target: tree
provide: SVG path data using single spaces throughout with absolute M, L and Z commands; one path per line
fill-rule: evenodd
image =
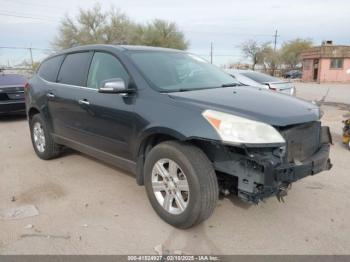
M 241 44 L 241 49 L 244 55 L 252 60 L 252 69 L 255 70 L 255 66 L 258 64 L 264 64 L 266 59 L 266 56 L 268 52 L 269 43 L 265 43 L 261 44 L 254 40 L 249 40 Z
M 58 30 L 58 34 L 52 43 L 53 47 L 57 49 L 64 49 L 79 45 L 92 44 L 129 44 L 134 45 L 141 44 L 167 47 L 171 48 L 186 49 L 188 45 L 182 32 L 178 30 L 176 24 L 161 20 L 157 20 L 147 25 L 138 24 L 130 20 L 130 18 L 119 10 L 114 8 L 106 12 L 102 11 L 100 5 L 96 4 L 93 8 L 85 10 L 80 9 L 78 15 L 74 18 L 67 16 L 62 20 Z
M 300 62 L 299 56 L 301 52 L 308 49 L 312 47 L 313 45 L 312 41 L 307 39 L 300 39 L 299 38 L 283 43 L 280 52 L 281 61 L 287 66 L 292 69 L 294 69 Z
M 141 39 L 142 44 L 146 45 L 155 46 L 159 46 L 173 48 L 185 50 L 188 46 L 188 42 L 186 41 L 183 33 L 179 31 L 175 23 L 156 19 L 151 23 L 146 26 L 143 30 L 142 41 Z
M 276 70 L 280 64 L 280 54 L 279 50 L 274 50 L 270 43 L 264 43 L 262 47 L 262 54 L 265 68 L 265 72 L 267 68 L 271 69 L 270 73 L 272 74 L 270 75 L 274 75 Z

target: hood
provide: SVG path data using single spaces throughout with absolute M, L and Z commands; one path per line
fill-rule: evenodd
M 294 97 L 263 89 L 259 89 L 252 87 L 240 86 L 238 87 L 233 87 L 209 89 L 181 92 L 170 93 L 169 96 L 179 102 L 190 104 L 198 107 L 203 110 L 207 109 L 211 109 L 224 112 L 269 124 L 275 126 L 284 126 L 314 121 L 318 121 L 320 114 L 320 110 L 316 105 Z

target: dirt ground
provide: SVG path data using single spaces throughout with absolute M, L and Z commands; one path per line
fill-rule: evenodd
M 39 215 L 19 220 L 0 220 L 0 254 L 155 254 L 154 247 L 160 244 L 172 253 L 179 250 L 187 254 L 350 254 L 350 198 L 349 194 L 350 176 L 349 168 L 350 152 L 341 143 L 341 120 L 350 113 L 332 103 L 323 107 L 325 114 L 322 122 L 331 127 L 334 141 L 331 152 L 331 158 L 334 166 L 331 171 L 308 177 L 294 184 L 284 203 L 279 203 L 276 198 L 271 198 L 257 206 L 244 204 L 236 198 L 220 200 L 214 214 L 204 223 L 189 230 L 178 230 L 164 223 L 152 209 L 147 199 L 144 188 L 136 185 L 134 178 L 115 168 L 76 152 L 68 152 L 63 157 L 49 161 L 40 160 L 34 153 L 30 142 L 28 126 L 25 117 L 4 117 L 0 121 L 0 210 L 32 204 L 39 209 Z M 298 95 L 310 100 L 322 98 L 328 87 L 324 85 L 297 84 Z M 330 86 L 331 90 L 326 101 L 333 102 L 350 103 L 350 86 Z

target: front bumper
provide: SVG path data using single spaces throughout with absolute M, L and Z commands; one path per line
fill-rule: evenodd
M 0 101 L 0 114 L 18 113 L 26 112 L 25 111 L 25 102 L 24 100 L 20 100 L 12 101 L 8 100 L 10 101 Z
M 312 141 L 307 145 L 302 146 L 303 151 L 293 151 L 290 147 L 288 151 L 288 146 L 285 154 L 278 154 L 280 148 L 264 148 L 250 149 L 246 148 L 240 149 L 235 148 L 218 146 L 206 151 L 212 152 L 209 156 L 213 161 L 215 169 L 221 173 L 224 173 L 236 179 L 235 191 L 230 187 L 229 191 L 238 195 L 242 200 L 252 203 L 257 203 L 268 197 L 275 195 L 278 197 L 281 193 L 285 193 L 290 184 L 307 176 L 311 176 L 319 173 L 323 171 L 331 169 L 332 165 L 329 158 L 330 148 L 332 141 L 331 135 L 328 127 L 320 127 L 318 132 L 314 132 L 319 135 L 319 139 Z M 297 133 L 299 135 L 305 135 L 305 133 L 301 134 Z M 289 141 L 292 142 L 292 136 Z M 311 149 L 315 146 L 315 150 Z
M 329 170 L 333 167 L 329 158 L 330 148 L 330 144 L 324 144 L 312 157 L 298 164 L 280 165 L 275 166 L 271 163 L 265 163 L 264 170 L 266 171 L 260 175 L 264 177 L 263 183 L 252 190 L 247 191 L 238 184 L 238 196 L 245 201 L 253 203 L 257 203 L 268 197 L 275 195 L 279 197 L 280 194 L 285 194 L 290 184 L 305 177 L 315 175 L 323 171 Z
M 322 171 L 331 169 L 332 165 L 329 158 L 330 147 L 328 144 L 324 144 L 311 158 L 299 164 L 291 164 L 286 166 L 282 166 L 275 168 L 274 176 L 277 181 L 286 182 L 291 183 L 310 175 L 314 175 Z

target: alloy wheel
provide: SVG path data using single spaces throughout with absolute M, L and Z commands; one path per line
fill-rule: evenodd
M 33 127 L 33 136 L 35 145 L 37 149 L 40 153 L 43 153 L 45 151 L 46 143 L 45 139 L 44 130 L 41 124 L 42 123 L 36 122 Z
M 152 184 L 153 192 L 158 202 L 165 210 L 171 214 L 177 215 L 183 213 L 188 205 L 190 195 L 189 186 L 186 175 L 175 161 L 168 159 L 160 159 L 154 164 L 152 171 Z

